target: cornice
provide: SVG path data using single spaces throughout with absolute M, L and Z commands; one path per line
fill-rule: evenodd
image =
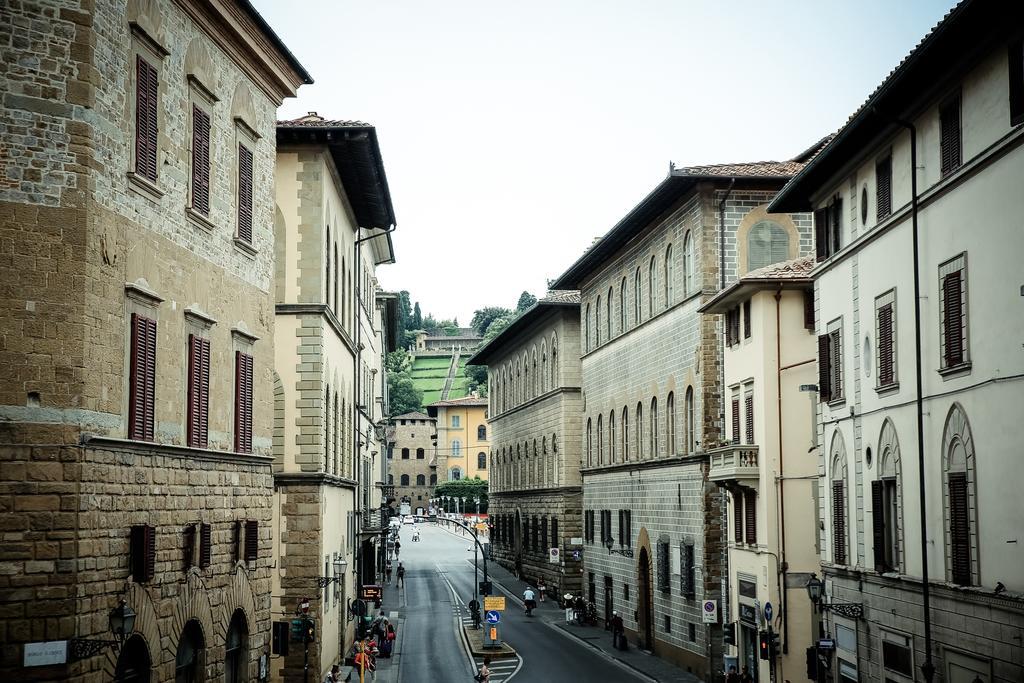
M 243 454 L 234 452 L 195 448 L 172 444 L 165 444 L 116 438 L 90 434 L 82 434 L 81 441 L 82 446 L 105 448 L 110 450 L 129 451 L 135 454 L 174 456 L 221 463 L 263 468 L 269 468 L 273 462 L 273 457 L 255 454 Z
M 358 488 L 358 484 L 355 480 L 322 472 L 274 472 L 274 486 L 305 485 L 319 485 L 352 489 Z
M 660 469 L 674 466 L 702 464 L 708 461 L 708 453 L 701 452 L 693 455 L 672 457 L 638 461 L 633 461 L 611 465 L 606 465 L 580 468 L 581 476 L 593 476 L 602 474 L 633 470 Z

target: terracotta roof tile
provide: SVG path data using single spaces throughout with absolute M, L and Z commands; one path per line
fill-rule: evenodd
M 427 407 L 446 407 L 469 406 L 487 406 L 489 401 L 485 398 L 473 396 L 467 396 L 461 398 L 438 401 L 431 404 Z
M 355 120 L 331 120 L 325 119 L 314 112 L 310 112 L 305 116 L 294 119 L 277 121 L 277 128 L 295 128 L 299 127 L 320 128 L 373 128 L 372 124 Z
M 547 293 L 538 303 L 560 303 L 577 304 L 581 302 L 581 297 L 579 291 L 575 290 L 549 290 Z
M 397 415 L 390 419 L 398 419 L 415 419 L 433 420 L 437 419 L 418 411 L 413 411 L 401 415 Z
M 675 168 L 673 175 L 705 177 L 756 177 L 785 178 L 793 176 L 803 168 L 804 164 L 796 161 L 761 161 L 755 162 L 711 165 Z
M 786 261 L 775 263 L 750 272 L 742 276 L 741 280 L 758 280 L 773 279 L 784 280 L 809 278 L 815 264 L 815 259 L 814 255 L 810 255 Z

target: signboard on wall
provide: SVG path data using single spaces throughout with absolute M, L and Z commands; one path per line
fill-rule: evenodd
M 718 607 L 717 600 L 704 600 L 702 606 L 702 622 L 708 624 L 718 624 Z
M 26 643 L 23 649 L 23 667 L 44 666 L 58 664 L 64 664 L 67 660 L 67 640 L 42 642 Z

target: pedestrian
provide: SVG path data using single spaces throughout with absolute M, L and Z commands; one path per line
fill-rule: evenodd
M 624 623 L 617 611 L 613 611 L 611 620 L 610 621 L 610 627 L 612 634 L 612 643 L 614 648 L 619 649 L 624 649 L 620 642 L 623 637 L 624 631 Z
M 725 678 L 725 683 L 739 683 L 740 679 L 737 669 L 735 665 L 730 665 L 727 674 Z
M 749 670 L 748 666 L 744 665 L 739 679 L 740 683 L 754 683 L 754 679 Z
M 574 607 L 575 611 L 574 616 L 577 624 L 582 625 L 585 613 L 586 604 L 581 593 L 578 593 L 574 602 Z
M 336 664 L 332 666 L 331 670 L 324 679 L 324 683 L 337 683 L 341 680 L 340 677 L 340 667 Z
M 403 562 L 399 562 L 396 572 L 397 578 L 397 586 L 404 586 L 405 569 L 402 563 Z
M 491 662 L 491 658 L 489 655 L 485 655 L 480 669 L 477 675 L 474 677 L 475 681 L 482 683 L 489 683 L 489 678 L 491 673 L 489 669 L 489 665 Z
M 392 577 L 393 569 L 392 561 L 390 559 L 386 561 L 386 566 L 385 570 L 386 578 L 387 583 L 390 585 L 392 581 Z
M 396 559 L 398 559 L 400 551 L 401 545 L 400 540 L 396 540 L 394 546 L 394 555 Z
M 375 680 L 375 662 L 362 643 L 357 643 L 357 652 L 353 660 L 356 670 L 365 673 L 370 673 L 371 680 Z
M 543 578 L 538 578 L 538 588 L 539 600 L 542 604 L 545 600 L 546 586 Z
M 574 616 L 573 595 L 567 592 L 562 597 L 562 602 L 565 613 L 565 618 L 566 624 L 571 624 Z

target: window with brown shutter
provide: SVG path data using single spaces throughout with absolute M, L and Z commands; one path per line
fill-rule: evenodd
M 745 444 L 754 444 L 754 420 L 753 399 L 753 395 L 749 393 L 744 397 L 745 429 Z
M 1018 39 L 1010 43 L 1008 47 L 1008 62 L 1010 118 L 1010 125 L 1014 126 L 1024 123 L 1024 41 Z
M 242 544 L 243 536 L 242 532 L 243 528 L 243 523 L 237 520 L 233 523 L 232 536 L 232 563 L 234 564 L 240 561 L 243 557 L 242 548 Z
M 878 373 L 879 385 L 883 387 L 895 384 L 894 359 L 893 308 L 892 303 L 888 303 L 877 309 L 878 341 L 878 350 L 879 368 Z
M 258 537 L 259 523 L 255 520 L 246 520 L 245 526 L 244 558 L 246 562 L 253 562 L 257 560 L 258 555 L 259 541 Z
M 751 300 L 747 299 L 743 304 L 743 315 L 744 319 L 743 328 L 744 332 L 743 333 L 744 339 L 749 339 L 751 336 L 751 329 L 752 325 L 751 316 Z
M 815 243 L 816 261 L 820 262 L 826 259 L 830 254 L 828 247 L 828 214 L 827 209 L 823 208 L 814 211 Z
M 961 270 L 956 270 L 945 275 L 942 282 L 943 316 L 944 367 L 953 367 L 964 363 L 963 322 L 962 289 Z
M 664 593 L 668 593 L 671 591 L 670 572 L 670 562 L 669 543 L 666 541 L 659 541 L 657 545 L 657 578 L 659 590 Z
M 192 203 L 191 208 L 204 215 L 209 215 L 210 205 L 210 116 L 198 106 L 194 104 L 192 120 L 192 176 L 191 181 Z
M 238 351 L 236 355 L 235 423 L 235 451 L 241 453 L 252 453 L 252 418 L 253 396 L 253 357 Z
M 130 534 L 130 556 L 132 580 L 137 583 L 145 583 L 151 581 L 155 574 L 156 545 L 156 527 L 145 525 L 136 525 L 131 527 Z
M 948 473 L 951 574 L 952 582 L 961 585 L 972 585 L 971 558 L 970 523 L 968 485 L 966 473 L 962 472 Z
M 210 364 L 210 340 L 189 334 L 189 343 L 187 430 L 187 443 L 190 448 L 206 448 L 208 444 L 209 386 Z
M 156 342 L 157 324 L 155 320 L 133 312 L 131 319 L 131 339 L 129 381 L 129 418 L 128 435 L 130 439 L 148 441 L 152 441 L 154 437 Z
M 825 403 L 831 400 L 831 344 L 829 334 L 818 336 L 819 399 Z
M 136 150 L 135 173 L 155 183 L 157 178 L 158 121 L 157 116 L 159 79 L 157 69 L 140 55 L 136 55 Z
M 843 367 L 841 328 L 833 330 L 829 333 L 831 366 L 831 378 L 830 382 L 831 400 L 841 400 L 844 396 L 843 377 L 842 373 Z
M 740 444 L 740 401 L 738 397 L 734 397 L 731 402 L 732 436 L 732 444 Z
M 837 564 L 846 564 L 847 560 L 846 520 L 845 515 L 845 487 L 843 481 L 832 481 L 832 503 L 833 553 L 833 562 Z
M 876 163 L 876 220 L 880 222 L 889 216 L 892 211 L 891 178 L 891 170 L 892 160 L 890 155 Z
M 875 571 L 880 572 L 890 571 L 891 567 L 886 563 L 886 524 L 884 488 L 881 480 L 871 481 L 872 513 L 872 532 L 874 551 L 874 559 Z
M 211 564 L 212 558 L 212 529 L 210 524 L 203 522 L 200 526 L 200 543 L 199 566 L 203 568 L 207 567 Z
M 816 260 L 821 262 L 840 250 L 841 240 L 842 212 L 842 197 L 836 196 L 828 205 L 814 212 Z
M 804 321 L 805 329 L 812 331 L 815 329 L 815 325 L 814 294 L 813 290 L 804 290 L 803 294 L 804 312 Z
M 748 489 L 745 493 L 744 516 L 744 522 L 745 530 L 744 539 L 747 544 L 756 545 L 757 541 L 757 519 L 756 492 Z
M 691 598 L 695 597 L 695 549 L 693 543 L 684 543 L 681 547 L 681 591 L 684 597 Z
M 183 530 L 183 564 L 186 571 L 194 565 L 194 559 L 196 535 L 196 530 L 195 525 L 188 525 Z
M 961 99 L 959 93 L 945 103 L 940 109 L 939 115 L 940 119 L 940 146 L 941 172 L 942 176 L 946 176 L 960 167 L 962 163 L 961 136 Z
M 239 143 L 238 148 L 238 238 L 252 244 L 253 211 L 253 152 L 243 144 Z
M 552 547 L 559 547 L 560 538 L 559 537 L 559 533 L 558 520 L 556 516 L 551 519 L 551 541 Z
M 830 209 L 829 222 L 830 224 L 829 245 L 831 255 L 839 251 L 842 241 L 841 237 L 842 219 L 842 208 L 843 202 L 842 198 L 837 196 L 833 200 Z
M 739 491 L 733 491 L 734 515 L 734 542 L 738 544 L 743 542 L 744 537 L 743 533 L 744 519 L 743 493 Z

